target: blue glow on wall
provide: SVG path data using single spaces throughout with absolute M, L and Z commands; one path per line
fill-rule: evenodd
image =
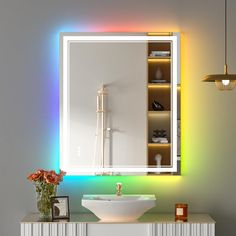
M 50 50 L 50 80 L 49 85 L 51 89 L 51 98 L 52 102 L 50 108 L 50 113 L 52 116 L 52 121 L 51 125 L 52 129 L 50 133 L 51 137 L 50 139 L 52 143 L 51 144 L 52 149 L 50 153 L 51 153 L 52 162 L 52 168 L 59 172 L 60 164 L 59 166 L 60 160 L 60 152 L 59 139 L 60 131 L 59 126 L 60 128 L 59 117 L 59 108 L 60 86 L 60 32 L 86 32 L 86 27 L 79 26 L 74 24 L 65 24 L 67 25 L 60 26 L 51 33 L 50 38 L 50 46 L 49 44 Z M 76 179 L 81 177 L 74 176 Z M 73 177 L 73 176 L 69 178 L 71 179 Z

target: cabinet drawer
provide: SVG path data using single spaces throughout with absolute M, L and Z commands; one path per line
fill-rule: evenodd
M 103 236 L 107 235 L 114 236 L 144 236 L 149 235 L 149 225 L 151 224 L 88 224 L 87 229 L 87 236 Z

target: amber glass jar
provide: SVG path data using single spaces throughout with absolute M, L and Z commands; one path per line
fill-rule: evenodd
M 188 219 L 188 204 L 180 203 L 176 204 L 175 205 L 175 221 L 186 222 Z

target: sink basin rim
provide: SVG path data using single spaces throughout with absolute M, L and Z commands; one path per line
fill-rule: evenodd
M 85 194 L 87 195 L 83 195 L 82 202 L 85 201 L 101 202 L 129 202 L 146 201 L 152 201 L 150 200 L 156 201 L 156 198 L 154 194 L 124 194 L 120 196 L 118 196 L 114 194 Z

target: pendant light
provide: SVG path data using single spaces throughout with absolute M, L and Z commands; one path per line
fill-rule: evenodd
M 225 44 L 225 59 L 224 70 L 224 74 L 216 74 L 206 75 L 203 80 L 205 82 L 215 82 L 216 86 L 219 90 L 226 91 L 234 89 L 236 85 L 236 74 L 228 74 L 227 57 L 227 0 L 225 0 L 225 38 L 224 36 Z

